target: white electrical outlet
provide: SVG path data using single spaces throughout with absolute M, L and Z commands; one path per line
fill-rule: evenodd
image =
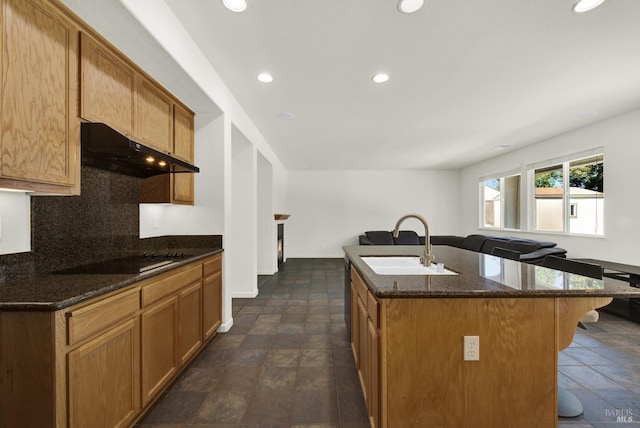
M 480 354 L 479 345 L 479 336 L 464 336 L 464 355 L 463 357 L 464 361 L 479 361 Z

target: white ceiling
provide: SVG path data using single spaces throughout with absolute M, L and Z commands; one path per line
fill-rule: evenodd
M 505 152 L 490 150 L 499 145 L 510 145 L 509 151 L 640 106 L 640 0 L 607 0 L 600 8 L 584 14 L 572 13 L 573 0 L 429 0 L 417 14 L 407 15 L 397 12 L 396 0 L 249 0 L 245 13 L 230 13 L 219 0 L 164 0 L 188 31 L 286 167 L 291 170 L 459 168 Z M 62 0 L 77 13 L 197 111 L 209 113 L 217 108 L 141 27 L 136 28 L 119 1 Z M 370 79 L 379 70 L 392 76 L 387 83 L 376 85 Z M 273 74 L 275 80 L 269 84 L 259 83 L 255 77 L 264 70 Z M 277 118 L 279 112 L 293 112 L 296 117 L 290 121 Z
M 506 144 L 518 148 L 640 106 L 640 0 L 607 0 L 599 9 L 583 14 L 572 13 L 573 0 L 428 0 L 422 10 L 412 15 L 398 13 L 395 0 L 249 0 L 245 13 L 233 13 L 224 8 L 221 0 L 164 0 L 189 32 L 287 168 L 293 170 L 457 168 L 497 155 L 493 147 Z M 377 86 L 371 80 L 373 73 L 385 70 L 391 77 L 388 82 Z M 271 84 L 259 83 L 255 76 L 266 70 L 275 76 Z M 280 120 L 275 114 L 288 111 L 296 114 L 293 120 Z

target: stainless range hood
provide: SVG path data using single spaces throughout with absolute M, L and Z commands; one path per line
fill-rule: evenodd
M 132 140 L 116 131 L 103 123 L 81 123 L 81 142 L 82 164 L 116 173 L 144 178 L 166 173 L 198 173 L 200 168 Z

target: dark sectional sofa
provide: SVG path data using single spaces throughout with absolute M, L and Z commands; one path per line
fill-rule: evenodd
M 494 248 L 498 247 L 517 252 L 520 256 L 520 261 L 533 264 L 541 264 L 544 258 L 548 255 L 560 257 L 566 257 L 566 250 L 557 247 L 554 242 L 508 237 L 473 234 L 465 237 L 449 235 L 437 235 L 429 237 L 432 245 L 447 245 L 472 251 L 488 254 L 492 254 Z M 359 240 L 360 245 L 424 245 L 424 237 L 420 237 L 414 231 L 400 231 L 398 238 L 393 238 L 391 231 L 367 231 L 364 235 L 360 235 Z

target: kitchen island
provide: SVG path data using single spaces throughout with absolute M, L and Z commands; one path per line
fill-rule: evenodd
M 589 310 L 606 305 L 616 296 L 637 297 L 640 293 L 623 282 L 607 278 L 599 280 L 455 248 L 440 246 L 434 248 L 435 259 L 455 274 L 443 275 L 377 275 L 362 258 L 368 256 L 422 255 L 424 248 L 416 246 L 360 246 L 343 248 L 350 265 L 349 305 L 352 346 L 372 426 L 381 427 L 512 427 L 552 427 L 557 425 L 557 368 L 558 352 L 570 344 L 578 321 Z M 465 361 L 464 336 L 478 337 L 479 346 L 470 356 L 479 356 L 479 361 Z

